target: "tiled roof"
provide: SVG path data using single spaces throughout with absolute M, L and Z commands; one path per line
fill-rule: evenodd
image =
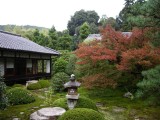
M 0 48 L 7 49 L 22 51 L 25 51 L 34 52 L 48 54 L 57 55 L 61 54 L 59 52 L 50 48 L 47 48 L 37 44 L 32 41 L 22 37 L 19 35 L 14 34 L 2 31 L 0 31 Z
M 127 37 L 130 37 L 132 34 L 132 32 L 122 32 L 123 35 Z
M 103 37 L 99 34 L 89 34 L 87 38 L 84 40 L 85 42 L 88 41 L 97 40 L 101 40 L 102 38 Z M 122 32 L 123 35 L 127 37 L 130 37 L 132 34 L 132 32 Z
M 101 40 L 102 39 L 100 34 L 89 34 L 87 38 L 85 39 L 92 39 Z

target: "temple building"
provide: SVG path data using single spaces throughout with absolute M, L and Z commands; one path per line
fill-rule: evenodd
M 22 37 L 19 35 L 6 32 L 2 31 L 0 31 L 0 75 L 1 77 L 2 75 L 6 82 L 12 82 L 19 81 L 19 82 L 27 80 L 37 79 L 45 77 L 51 77 L 51 65 L 52 61 L 51 60 L 51 56 L 58 56 L 59 54 L 59 52 L 55 50 L 45 47 L 41 46 L 37 44 L 32 41 Z

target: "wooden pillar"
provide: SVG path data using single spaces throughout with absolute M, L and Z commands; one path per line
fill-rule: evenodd
M 50 54 L 50 77 L 52 74 L 52 59 Z
M 42 72 L 44 75 L 44 60 L 42 60 Z

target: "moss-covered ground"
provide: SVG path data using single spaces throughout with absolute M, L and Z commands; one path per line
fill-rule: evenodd
M 141 120 L 159 120 L 160 118 L 160 106 L 150 106 L 148 105 L 142 100 L 133 99 L 133 100 L 126 98 L 123 97 L 123 94 L 127 91 L 124 91 L 120 89 L 100 89 L 96 88 L 96 89 L 87 90 L 83 88 L 79 88 L 79 92 L 81 96 L 89 97 L 91 99 L 96 103 L 97 103 L 100 112 L 103 113 L 106 119 L 107 120 L 136 120 L 134 119 Z M 35 111 L 41 108 L 49 106 L 48 104 L 45 104 L 46 99 L 46 95 L 45 93 L 46 89 L 42 90 L 37 90 L 31 91 L 34 95 L 36 99 L 36 101 L 32 103 L 28 104 L 11 106 L 8 107 L 4 110 L 0 110 L 0 120 L 12 120 L 12 119 L 17 117 L 21 119 L 22 120 L 29 120 L 29 115 Z M 59 98 L 65 97 L 66 92 L 63 93 L 54 93 L 51 98 L 51 101 L 53 101 Z
M 86 90 L 83 88 L 80 89 L 80 90 L 83 95 L 87 95 L 90 99 L 94 100 L 94 102 L 100 104 L 99 107 L 99 111 L 101 111 L 105 116 L 106 120 L 160 120 L 160 106 L 155 106 L 149 105 L 143 100 L 139 100 L 135 98 L 132 100 L 128 98 L 123 97 L 123 96 L 126 91 L 125 91 L 121 89 L 103 89 L 95 88 L 97 89 Z

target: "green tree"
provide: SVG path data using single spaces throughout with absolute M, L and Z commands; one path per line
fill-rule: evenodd
M 116 20 L 112 17 L 107 18 L 106 14 L 105 16 L 104 14 L 100 20 L 99 25 L 103 27 L 107 27 L 105 26 L 110 25 L 113 27 L 111 28 L 115 28 L 116 22 Z
M 74 16 L 72 16 L 70 21 L 68 23 L 67 27 L 69 31 L 69 34 L 73 36 L 75 33 L 75 31 L 77 27 L 82 25 L 84 22 L 88 22 L 90 24 L 91 23 L 95 23 L 93 24 L 98 25 L 99 16 L 98 15 L 95 11 L 89 11 L 79 10 L 81 11 L 76 11 L 74 14 Z
M 71 54 L 69 58 L 68 64 L 66 66 L 66 70 L 65 70 L 67 74 L 71 75 L 72 74 L 73 74 L 75 70 L 75 66 L 77 59 L 75 55 L 76 54 Z
M 65 72 L 66 66 L 68 64 L 68 60 L 67 62 L 63 57 L 61 57 L 57 59 L 54 64 L 54 72 L 56 73 L 61 72 Z
M 95 34 L 99 33 L 99 31 L 98 26 L 94 23 L 90 23 L 89 26 L 90 26 L 90 30 L 91 34 Z
M 64 30 L 62 33 L 62 36 L 59 37 L 58 40 L 57 46 L 59 50 L 71 50 L 72 38 L 69 34 L 68 30 Z
M 52 26 L 52 27 L 49 31 L 48 36 L 49 34 L 48 47 L 55 49 L 57 49 L 58 40 L 58 36 L 56 30 L 54 26 Z
M 125 0 L 125 4 L 124 8 L 120 11 L 118 18 L 117 16 L 117 20 L 116 20 L 118 25 L 116 26 L 119 26 L 119 30 L 120 29 L 123 31 L 127 31 L 132 30 L 132 24 L 131 26 L 130 22 L 127 21 L 127 18 L 131 16 L 132 16 L 132 6 L 134 5 L 134 1 L 136 0 Z M 118 28 L 118 27 L 116 28 L 117 30 Z
M 137 85 L 139 89 L 137 92 L 137 97 L 142 97 L 146 99 L 149 99 L 149 101 L 155 104 L 160 104 L 159 100 L 160 98 L 160 65 L 158 66 L 155 67 L 155 68 L 145 71 L 142 72 L 143 78 L 144 79 L 137 84 Z
M 48 40 L 48 37 L 46 36 L 42 33 L 39 33 L 41 32 L 37 29 L 35 29 L 35 31 L 33 33 L 33 41 L 40 45 L 45 46 L 47 46 L 48 42 L 47 44 Z
M 126 19 L 132 24 L 132 27 L 140 27 L 143 31 L 143 29 L 148 28 L 152 29 L 152 32 L 149 34 L 152 38 L 152 42 L 153 46 L 157 47 L 160 46 L 160 40 L 159 42 L 160 37 L 160 33 L 158 29 L 159 29 L 160 25 L 160 9 L 159 4 L 160 6 L 160 1 L 158 0 L 151 0 L 147 1 L 143 0 L 140 0 L 136 1 L 134 5 L 132 7 L 132 13 L 134 14 Z
M 90 27 L 86 21 L 80 28 L 80 38 L 82 42 L 85 38 L 87 38 L 87 37 L 90 33 Z

